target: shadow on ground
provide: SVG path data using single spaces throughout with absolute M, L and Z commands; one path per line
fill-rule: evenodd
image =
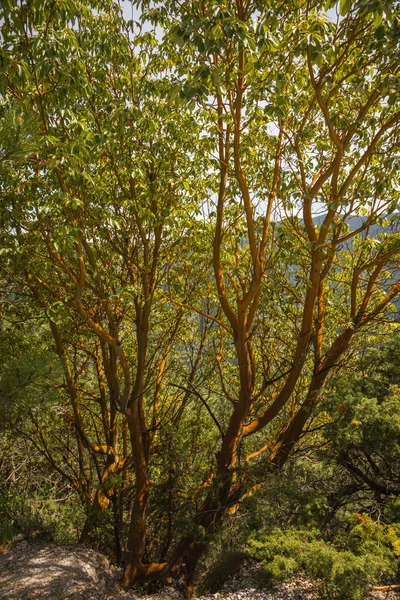
M 27 542 L 21 542 L 10 551 L 0 557 L 0 600 L 64 600 L 92 599 L 99 600 L 106 599 L 118 586 L 119 572 L 110 566 L 105 558 L 90 550 L 83 548 L 62 548 L 50 545 L 44 547 L 28 546 Z

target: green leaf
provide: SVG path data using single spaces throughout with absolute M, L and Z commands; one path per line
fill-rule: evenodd
M 250 49 L 254 52 L 256 49 L 256 44 L 253 38 L 249 37 L 247 37 L 247 43 Z
M 351 0 L 340 0 L 340 15 L 345 16 L 348 12 L 350 10 L 351 4 Z
M 382 12 L 383 11 L 379 10 L 374 13 L 374 27 L 377 28 L 381 25 L 382 21 Z

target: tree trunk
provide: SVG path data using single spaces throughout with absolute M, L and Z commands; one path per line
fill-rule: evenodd
M 127 416 L 130 434 L 134 467 L 136 479 L 136 493 L 131 514 L 130 528 L 128 538 L 129 563 L 124 576 L 124 585 L 129 588 L 135 580 L 142 578 L 146 575 L 146 568 L 142 562 L 142 558 L 145 551 L 146 533 L 146 514 L 149 492 L 148 468 L 139 409 L 138 402 L 134 400 Z
M 87 509 L 87 514 L 84 525 L 79 538 L 79 543 L 84 544 L 94 549 L 98 549 L 99 543 L 98 529 L 104 522 L 104 512 L 95 500 Z

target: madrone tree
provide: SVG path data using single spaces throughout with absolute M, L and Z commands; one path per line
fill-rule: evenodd
M 271 468 L 281 468 L 318 408 L 318 401 L 329 373 L 340 365 L 360 334 L 388 309 L 400 290 L 398 218 L 383 220 L 398 211 L 399 91 L 399 24 L 390 4 L 374 5 L 374 11 L 362 2 L 340 4 L 329 3 L 329 14 L 319 2 L 273 4 L 230 0 L 223 2 L 152 3 L 144 17 L 171 26 L 164 47 L 178 48 L 175 60 L 176 95 L 181 102 L 187 100 L 206 124 L 197 149 L 208 152 L 214 179 L 209 217 L 214 229 L 212 255 L 215 283 L 216 311 L 208 317 L 220 324 L 221 350 L 216 353 L 220 376 L 220 389 L 231 412 L 221 426 L 222 438 L 210 471 L 210 482 L 194 521 L 206 535 L 217 531 L 224 516 L 238 507 L 242 498 L 255 490 Z M 192 589 L 195 566 L 208 541 L 195 533 L 181 540 L 168 567 L 175 568 L 185 559 L 189 594 Z M 232 344 L 234 351 L 224 362 L 223 342 Z M 242 447 L 249 450 L 244 462 L 248 468 L 240 468 Z M 127 579 L 134 578 L 134 571 L 127 569 Z
M 53 315 L 71 318 L 99 348 L 110 407 L 116 405 L 117 421 L 129 424 L 135 488 L 128 545 L 130 553 L 124 584 L 178 575 L 184 566 L 189 597 L 193 592 L 195 569 L 212 536 L 247 495 L 257 493 L 272 469 L 281 469 L 311 422 L 319 417 L 319 400 L 329 374 L 340 368 L 362 335 L 387 314 L 400 290 L 398 217 L 399 181 L 399 24 L 392 4 L 296 2 L 271 3 L 236 0 L 176 3 L 165 1 L 142 4 L 142 20 L 159 25 L 157 36 L 135 33 L 112 2 L 93 3 L 94 12 L 80 4 L 26 3 L 4 9 L 3 95 L 24 118 L 35 116 L 35 150 L 22 165 L 11 161 L 3 183 L 5 201 L 3 238 L 7 253 L 5 273 L 48 314 L 51 328 L 61 329 Z M 170 531 L 167 558 L 159 562 L 146 544 L 146 515 L 151 489 L 149 467 L 160 431 L 158 411 L 174 397 L 169 393 L 159 396 L 163 370 L 180 326 L 199 336 L 199 352 L 186 370 L 187 381 L 177 384 L 186 395 L 180 406 L 188 411 L 188 394 L 200 398 L 215 426 L 215 451 L 202 484 L 189 489 L 186 497 L 197 498 L 190 512 L 192 524 L 184 536 Z M 194 371 L 212 360 L 208 381 L 193 389 Z M 195 331 L 195 319 L 209 323 L 210 344 Z M 58 346 L 62 360 L 68 330 L 61 330 Z M 184 360 L 184 345 L 176 343 L 173 352 Z M 105 450 L 116 462 L 117 449 L 106 443 Z M 171 428 L 172 440 L 178 437 L 178 426 Z
M 65 465 L 60 469 L 51 431 L 46 438 L 40 423 L 28 414 L 29 431 L 36 425 L 35 439 L 51 465 L 74 487 L 87 505 L 88 516 L 81 539 L 92 541 L 99 524 L 99 516 L 116 496 L 121 505 L 122 484 L 127 467 L 133 472 L 134 493 L 128 544 L 136 574 L 143 574 L 142 561 L 146 540 L 146 513 L 150 487 L 149 464 L 153 443 L 165 408 L 159 403 L 163 376 L 174 339 L 182 324 L 182 310 L 169 311 L 169 303 L 156 293 L 167 259 L 176 247 L 182 220 L 192 207 L 186 180 L 194 172 L 184 135 L 195 134 L 197 126 L 183 109 L 170 110 L 162 74 L 169 64 L 157 51 L 153 34 L 133 35 L 132 24 L 126 23 L 116 2 L 90 2 L 5 3 L 0 12 L 3 39 L 1 82 L 3 127 L 2 146 L 2 272 L 5 296 L 13 295 L 15 307 L 27 300 L 46 318 L 64 372 L 65 386 L 72 412 L 77 461 L 72 460 L 72 448 L 66 443 Z M 185 378 L 191 380 L 199 363 L 195 361 L 186 371 Z M 87 477 L 86 472 L 97 472 L 97 489 Z

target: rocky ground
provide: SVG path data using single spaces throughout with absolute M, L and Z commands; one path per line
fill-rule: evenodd
M 15 544 L 0 556 L 0 600 L 181 600 L 182 596 L 178 590 L 172 587 L 166 587 L 155 595 L 143 595 L 135 591 L 126 592 L 121 589 L 120 584 L 122 573 L 120 569 L 111 565 L 103 555 L 81 547 L 58 547 L 51 544 L 43 545 L 31 544 L 23 540 Z M 317 597 L 317 592 L 313 583 L 305 579 L 300 579 L 287 583 L 272 591 L 261 591 L 256 589 L 251 569 L 243 568 L 220 592 L 206 596 L 202 596 L 200 600 L 311 600 Z M 387 600 L 394 597 L 394 593 L 375 592 L 371 597 L 375 600 Z

